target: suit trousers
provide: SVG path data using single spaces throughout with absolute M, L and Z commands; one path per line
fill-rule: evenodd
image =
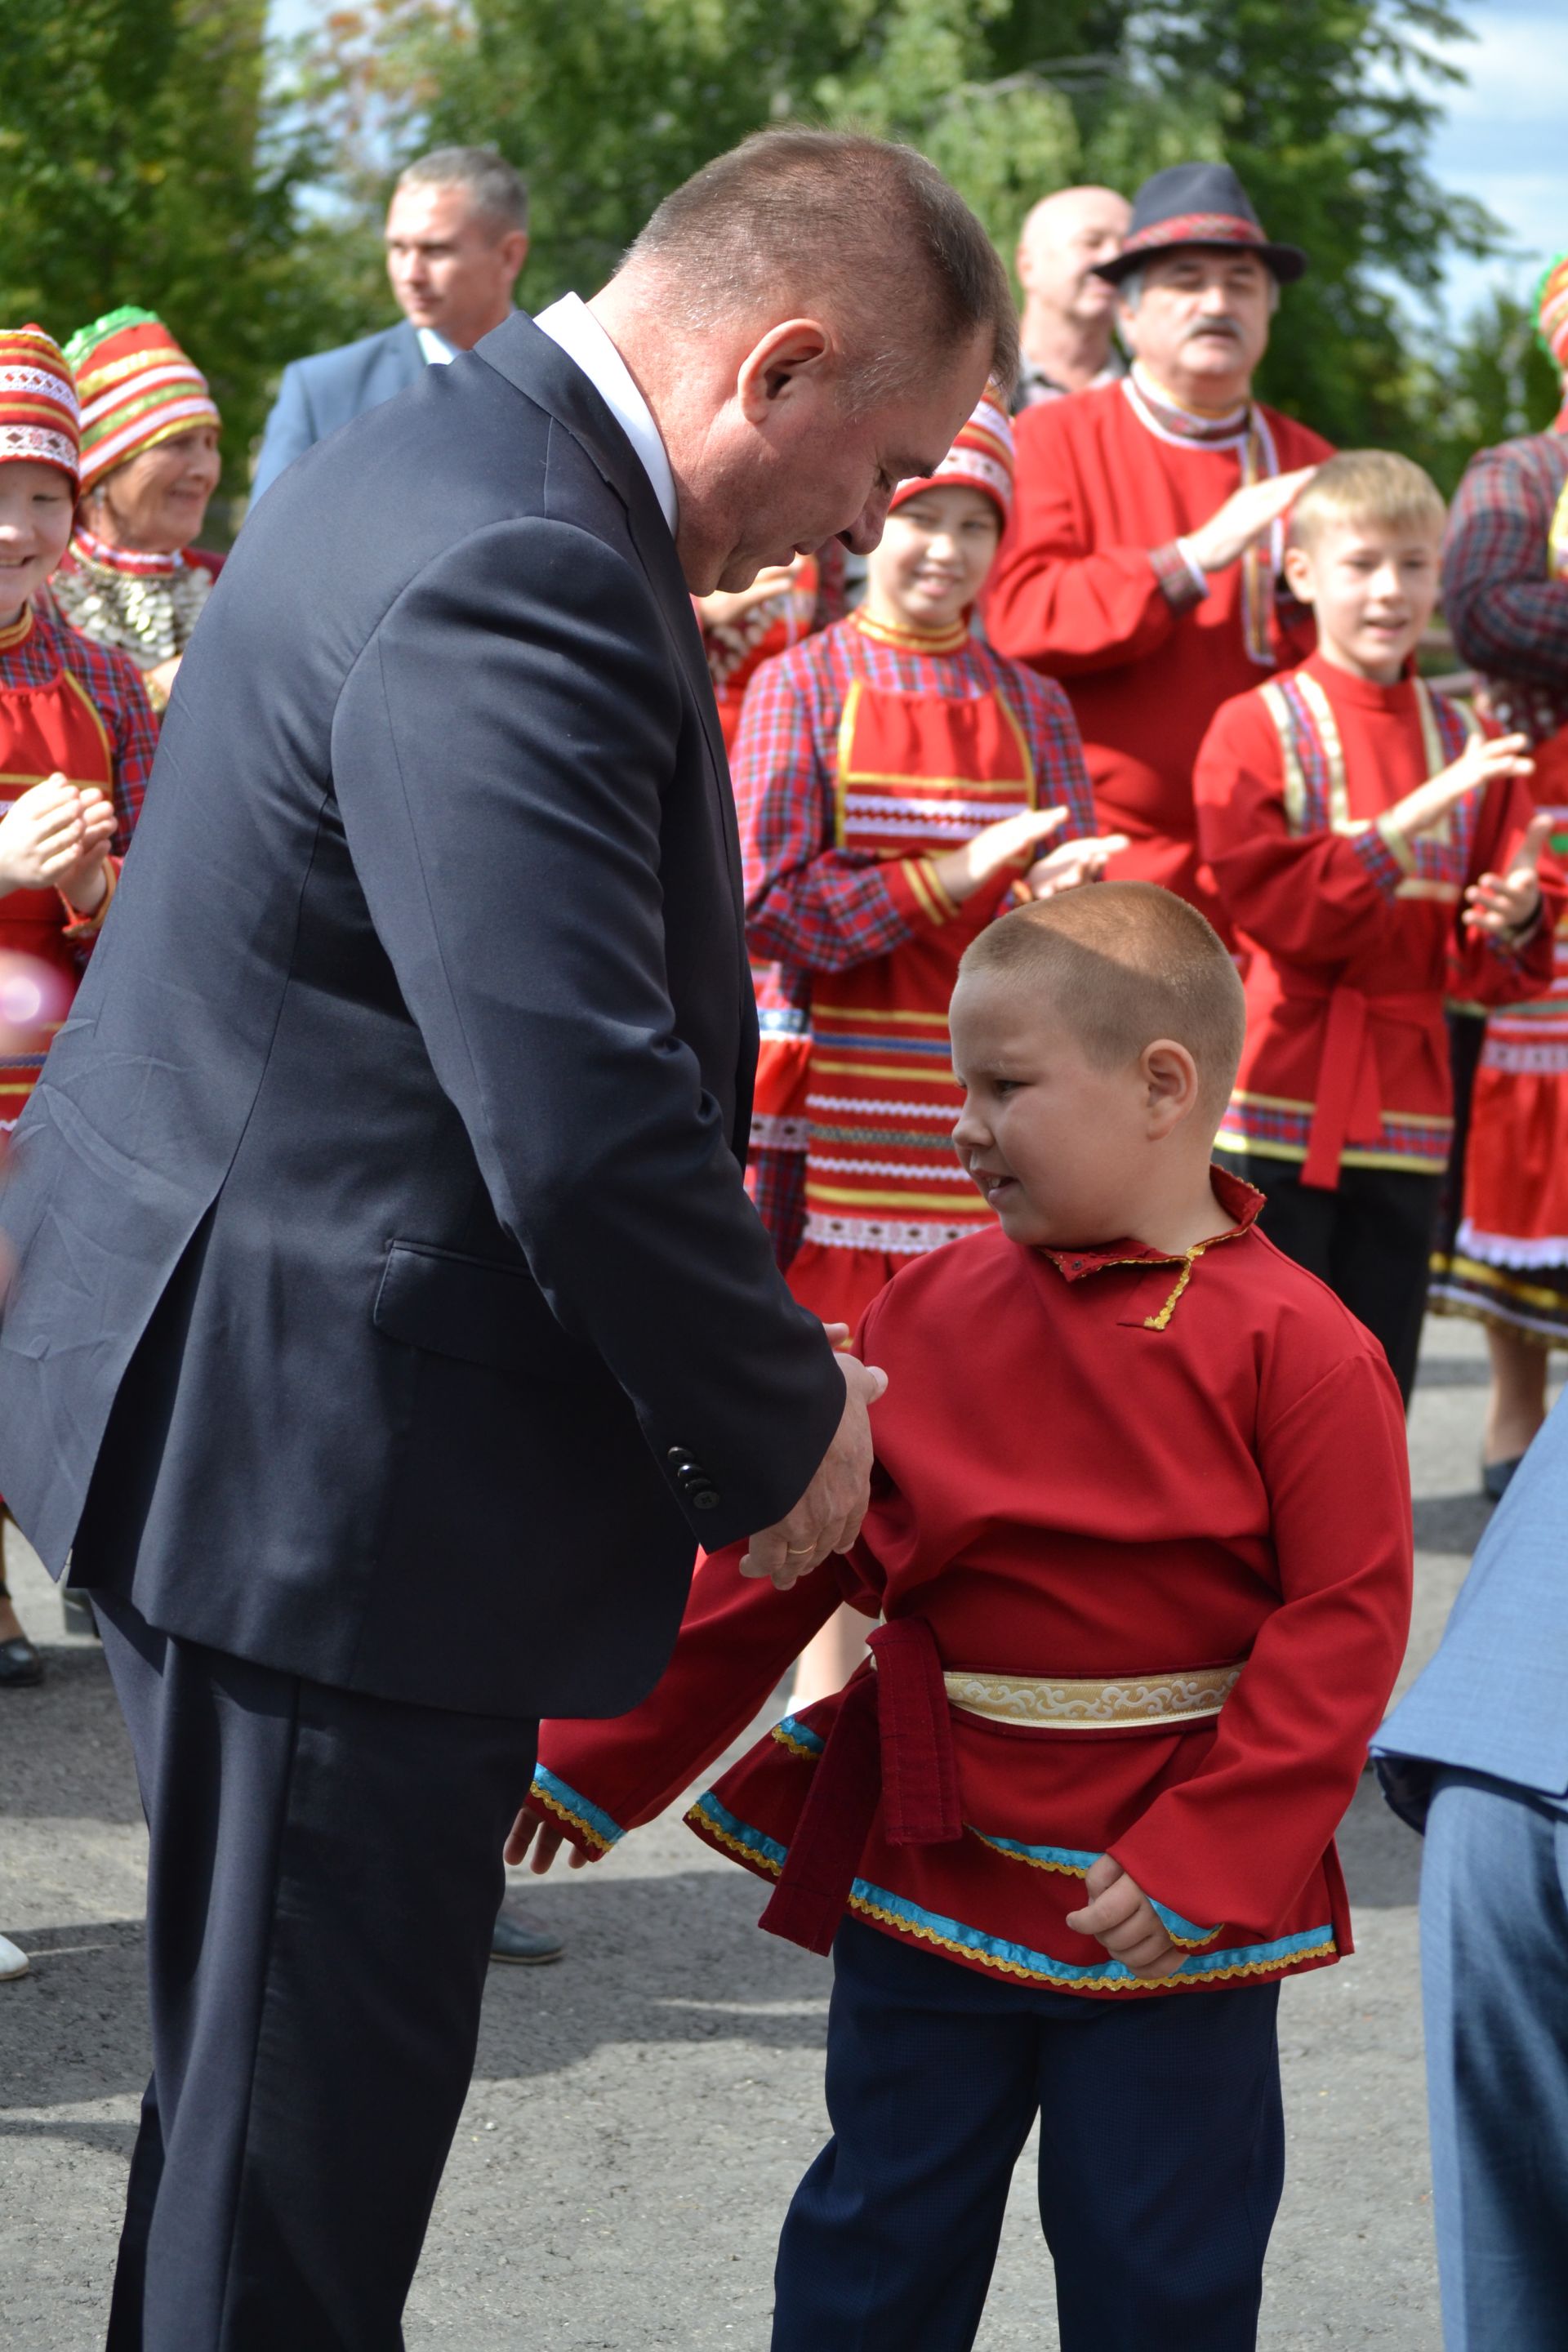
M 981 2321 L 1015 2166 L 1037 2114 L 1041 2119 L 1038 2208 L 1053 2265 L 1063 2352 L 1253 2352 L 1265 2252 L 1283 2185 L 1284 2152 L 1274 1983 L 1129 1999 L 1125 2006 L 982 1975 L 849 1920 L 835 1940 L 826 2088 L 834 2136 L 802 2181 L 784 2226 L 777 2264 L 773 2352 L 968 2352 Z
M 148 1956 L 153 2067 L 132 2160 L 108 2336 L 109 2352 L 397 2352 L 405 2302 L 473 2064 L 491 1930 L 503 1885 L 501 1843 L 532 1770 L 536 1725 L 401 1705 L 315 1684 L 153 1631 L 123 1598 L 95 1594 L 105 1653 L 131 1736 L 150 1836 Z
M 1568 2343 L 1568 1819 L 1552 1804 L 1512 1784 L 1447 1769 L 1436 1776 L 1427 1818 L 1421 1891 L 1421 1945 L 1436 2218 L 1446 2352 L 1560 2352 Z
M 1385 1169 L 1342 1168 L 1337 1190 L 1303 1185 L 1298 1164 L 1215 1150 L 1215 1160 L 1266 1195 L 1258 1226 L 1278 1248 L 1321 1279 L 1383 1346 L 1407 1407 L 1413 1391 L 1443 1182 L 1442 1176 Z

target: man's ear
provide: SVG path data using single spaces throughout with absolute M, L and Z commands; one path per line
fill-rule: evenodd
M 1175 1130 L 1195 1110 L 1201 1088 L 1194 1058 L 1187 1046 L 1171 1039 L 1157 1039 L 1145 1048 L 1140 1061 L 1145 1088 L 1151 1140 L 1159 1140 Z
M 1314 603 L 1312 565 L 1308 551 L 1299 545 L 1288 544 L 1283 556 L 1283 572 L 1286 583 L 1298 603 L 1310 604 Z
M 816 383 L 831 368 L 837 355 L 834 336 L 823 323 L 811 318 L 795 318 L 771 328 L 745 356 L 737 373 L 736 394 L 742 414 L 752 425 L 762 426 L 794 387 Z

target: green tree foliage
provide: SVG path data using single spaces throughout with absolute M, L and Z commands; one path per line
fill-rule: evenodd
M 296 192 L 327 160 L 307 139 L 279 145 L 267 113 L 263 0 L 6 0 L 0 6 L 0 318 L 12 324 L 34 318 L 62 341 L 78 326 L 123 302 L 156 310 L 208 375 L 224 416 L 226 485 L 243 487 L 249 446 L 264 416 L 279 354 L 330 341 L 351 321 L 333 268 L 322 267 L 296 207 Z

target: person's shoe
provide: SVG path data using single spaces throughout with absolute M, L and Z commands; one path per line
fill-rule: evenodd
M 95 1639 L 100 1638 L 95 1614 L 90 1601 L 86 1592 L 67 1588 L 59 1594 L 66 1633 Z
M 0 1687 L 15 1688 L 36 1685 L 45 1677 L 43 1662 L 35 1645 L 24 1634 L 0 1643 Z
M 1483 1494 L 1494 1503 L 1500 1500 L 1522 1462 L 1523 1456 L 1520 1455 L 1508 1460 L 1492 1463 L 1483 1463 L 1481 1473 L 1481 1486 Z
M 28 1973 L 30 1967 L 28 1956 L 8 1938 L 0 1934 L 0 1982 L 19 1978 Z
M 540 1965 L 558 1960 L 563 1954 L 563 1939 L 549 1933 L 527 1914 L 503 1905 L 494 1925 L 489 1958 L 493 1961 L 522 1965 Z

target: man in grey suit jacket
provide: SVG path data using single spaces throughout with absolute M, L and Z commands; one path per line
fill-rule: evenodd
M 734 810 L 692 599 L 838 537 L 868 552 L 900 478 L 932 473 L 994 369 L 1010 380 L 1017 341 L 1005 276 L 979 224 L 923 158 L 869 140 L 781 130 L 718 160 L 666 200 L 607 288 L 497 331 L 302 458 L 246 528 L 179 675 L 134 850 L 83 987 L 15 1136 L 1 1218 L 12 1274 L 0 1318 L 0 1492 L 50 1567 L 94 1592 L 151 1826 L 148 1952 L 154 2067 L 133 2157 L 109 2339 L 111 2352 L 397 2352 L 401 2311 L 472 2065 L 504 1838 L 529 1788 L 539 1715 L 621 1713 L 651 1687 L 674 1641 L 697 1549 L 749 1538 L 750 1570 L 785 1584 L 853 1542 L 869 1493 L 869 1405 L 883 1385 L 791 1300 L 742 1181 L 756 1048 Z
M 405 318 L 400 325 L 288 365 L 267 425 L 252 487 L 253 503 L 304 449 L 413 383 L 428 363 L 445 363 L 497 327 L 512 308 L 513 289 L 528 251 L 528 198 L 522 178 L 492 149 L 451 147 L 432 152 L 408 166 L 400 177 L 386 217 L 385 240 L 389 282 Z
M 1544 2352 L 1568 2342 L 1568 1410 L 1561 1402 L 1524 1457 L 1482 1541 L 1435 1658 L 1380 1732 L 1373 1751 L 1390 1803 L 1426 1836 L 1421 1897 L 1421 1941 L 1436 2214 L 1447 2352 Z

